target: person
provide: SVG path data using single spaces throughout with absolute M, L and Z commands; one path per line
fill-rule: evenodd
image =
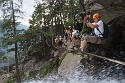
M 95 30 L 93 31 L 93 33 L 94 31 L 93 36 L 89 36 L 89 35 L 84 36 L 81 40 L 81 43 L 80 48 L 78 48 L 79 51 L 83 51 L 85 47 L 87 44 L 87 42 L 98 44 L 102 43 L 101 42 L 102 37 L 103 39 L 103 35 L 102 35 L 104 31 L 102 19 L 101 21 L 101 15 L 99 13 L 95 13 L 93 16 L 94 23 L 88 22 L 87 21 L 87 26 L 88 26 L 93 29 Z
M 67 29 L 65 29 L 64 32 L 64 40 L 66 41 L 68 37 Z
M 72 49 L 74 49 L 74 47 L 78 47 L 77 40 L 76 38 L 82 30 L 83 23 L 80 21 L 80 15 L 78 14 L 75 15 L 75 20 L 76 20 L 74 24 L 74 28 L 72 33 L 72 37 L 71 38 L 73 46 Z
M 63 41 L 63 40 L 62 36 L 59 36 L 59 39 L 58 46 L 62 47 Z
M 67 40 L 70 35 L 70 27 L 72 26 L 68 26 L 68 28 L 64 30 L 64 41 L 68 41 Z
M 55 40 L 56 47 L 58 48 L 59 38 L 58 34 L 57 33 Z
M 71 37 L 72 39 L 72 34 L 74 27 L 75 26 L 71 26 L 70 29 L 70 34 L 69 36 L 70 38 L 71 43 L 72 41 Z

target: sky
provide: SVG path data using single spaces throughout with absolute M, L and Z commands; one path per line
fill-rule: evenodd
M 26 15 L 22 17 L 24 18 L 19 20 L 23 25 L 25 25 L 29 26 L 29 24 L 28 20 L 31 19 L 31 16 L 34 10 L 34 7 L 33 6 L 35 5 L 35 1 L 33 0 L 23 0 L 23 8 L 20 10 L 24 11 L 24 15 Z M 0 19 L 1 17 L 1 10 L 0 12 Z M 13 0 L 14 2 L 18 0 Z M 36 0 L 39 1 L 43 1 L 41 0 Z
M 20 20 L 22 23 L 23 24 L 28 26 L 29 24 L 28 20 L 31 19 L 31 16 L 34 10 L 34 7 L 33 7 L 35 4 L 34 0 L 23 0 L 23 7 L 24 15 L 26 16 L 22 16 L 25 18 Z
M 36 4 L 34 0 L 23 0 L 23 10 L 25 13 L 24 12 L 24 16 L 25 14 L 24 19 L 21 20 L 22 24 L 27 25 L 29 25 L 29 21 L 28 23 L 29 19 L 31 19 L 31 16 L 35 8 L 34 9 L 35 4 Z M 35 0 L 41 2 L 42 4 L 42 0 Z

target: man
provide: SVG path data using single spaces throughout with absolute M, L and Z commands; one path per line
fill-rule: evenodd
M 72 41 L 73 47 L 71 48 L 78 47 L 77 40 L 76 38 L 82 30 L 83 23 L 80 21 L 80 15 L 78 14 L 76 14 L 75 17 L 74 29 L 73 30 L 71 39 Z
M 87 44 L 87 42 L 95 43 L 96 44 L 100 44 L 101 42 L 101 38 L 102 40 L 103 35 L 102 35 L 104 31 L 102 19 L 101 21 L 101 17 L 99 13 L 95 13 L 93 16 L 94 23 L 88 22 L 87 21 L 87 26 L 88 26 L 93 29 L 94 29 L 94 35 L 92 36 L 87 35 L 83 37 L 85 38 L 81 39 L 81 44 L 79 49 L 77 50 L 83 51 L 85 47 Z

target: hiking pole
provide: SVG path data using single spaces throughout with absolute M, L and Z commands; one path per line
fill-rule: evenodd
M 125 62 L 120 61 L 118 60 L 112 59 L 105 57 L 94 54 L 86 52 L 82 52 L 82 53 L 86 54 L 97 57 L 102 59 L 107 60 L 111 62 L 112 62 L 123 65 L 125 66 Z

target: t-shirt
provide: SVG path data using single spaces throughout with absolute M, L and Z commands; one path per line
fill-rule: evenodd
M 97 28 L 94 28 L 94 33 L 95 33 L 95 35 L 97 35 L 98 37 L 104 37 L 102 35 L 104 31 L 103 24 L 102 20 L 99 21 L 97 23 L 94 22 L 94 23 L 91 23 L 95 25 L 96 24 L 99 25 L 98 29 L 100 30 L 98 31 Z M 99 31 L 101 31 L 99 32 Z M 100 33 L 100 32 L 102 32 Z M 101 33 L 102 33 L 102 34 Z
M 62 41 L 64 39 L 60 37 L 59 36 L 59 41 Z
M 82 22 L 80 23 L 77 21 L 76 20 L 74 27 L 75 30 L 79 30 L 79 32 L 82 31 L 83 22 L 82 24 Z

